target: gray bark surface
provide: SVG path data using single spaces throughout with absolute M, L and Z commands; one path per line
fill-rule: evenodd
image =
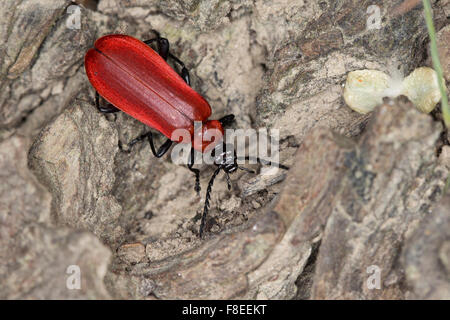
M 206 1 L 138 1 L 100 0 L 97 6 L 79 7 L 79 28 L 75 28 L 72 1 L 0 0 L 0 185 L 0 298 L 11 299 L 300 299 L 449 299 L 449 198 L 443 191 L 450 168 L 449 134 L 443 128 L 439 109 L 429 115 L 421 114 L 403 97 L 385 102 L 368 115 L 357 114 L 345 105 L 342 94 L 347 73 L 359 69 L 376 69 L 389 73 L 397 68 L 407 76 L 414 68 L 432 64 L 428 56 L 428 37 L 421 7 L 402 9 L 402 1 L 375 1 L 381 10 L 381 29 L 367 29 L 367 7 L 374 1 Z M 291 169 L 264 176 L 255 164 L 256 175 L 240 171 L 232 175 L 233 191 L 228 191 L 225 176 L 219 175 L 214 186 L 206 239 L 200 240 L 197 235 L 206 187 L 214 168 L 201 164 L 201 196 L 195 195 L 193 174 L 185 167 L 171 162 L 170 155 L 155 159 L 147 143 L 138 144 L 128 153 L 120 150 L 119 142 L 124 145 L 149 129 L 124 113 L 101 115 L 94 107 L 94 92 L 86 77 L 83 58 L 98 37 L 117 32 L 145 40 L 153 37 L 153 28 L 171 41 L 171 50 L 191 71 L 192 87 L 212 104 L 212 120 L 233 112 L 236 116 L 235 128 L 280 128 L 280 161 Z M 449 1 L 432 1 L 444 73 L 448 81 L 448 18 Z M 68 266 L 77 265 L 81 272 L 81 288 L 73 290 L 67 287 Z M 367 287 L 371 265 L 380 268 L 380 290 Z

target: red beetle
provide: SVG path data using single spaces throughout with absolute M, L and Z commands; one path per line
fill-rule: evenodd
M 157 37 L 143 42 L 130 36 L 124 35 L 109 35 L 101 37 L 96 41 L 93 49 L 88 50 L 85 56 L 85 69 L 89 80 L 96 91 L 95 102 L 96 106 L 100 112 L 107 113 L 122 111 L 150 127 L 157 130 L 168 138 L 156 152 L 151 132 L 144 134 L 130 142 L 130 146 L 146 138 L 148 139 L 152 152 L 158 158 L 163 156 L 169 149 L 173 142 L 183 142 L 178 139 L 172 140 L 172 133 L 177 129 L 184 129 L 188 131 L 193 142 L 196 135 L 202 137 L 199 144 L 194 144 L 191 148 L 190 158 L 187 166 L 196 176 L 195 191 L 200 192 L 199 170 L 192 167 L 194 163 L 195 150 L 202 152 L 212 149 L 215 163 L 218 167 L 211 178 L 208 186 L 199 234 L 202 236 L 208 210 L 211 190 L 215 177 L 223 169 L 227 176 L 228 188 L 231 188 L 229 174 L 239 169 L 250 171 L 237 165 L 237 158 L 233 148 L 222 144 L 222 140 L 210 141 L 204 138 L 212 128 L 223 135 L 223 126 L 231 123 L 234 119 L 234 115 L 229 115 L 217 120 L 207 120 L 211 114 L 211 107 L 205 99 L 190 87 L 189 73 L 183 62 L 169 52 L 169 41 L 154 31 Z M 166 61 L 169 57 L 181 66 L 181 76 L 169 66 Z M 202 122 L 201 130 L 194 130 L 195 121 Z M 100 105 L 99 94 L 108 102 L 105 106 Z M 150 46 L 155 41 L 157 45 L 158 54 Z M 254 160 L 268 164 L 273 164 L 269 161 L 258 159 Z M 278 165 L 286 170 L 286 166 Z

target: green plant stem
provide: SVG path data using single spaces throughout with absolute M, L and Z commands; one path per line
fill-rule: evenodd
M 450 185 L 450 174 L 447 178 L 446 183 L 443 189 L 443 193 L 444 195 L 448 192 Z
M 432 10 L 431 5 L 429 0 L 423 0 L 424 9 L 425 13 L 425 18 L 430 38 L 431 54 L 432 58 L 433 66 L 438 76 L 438 82 L 441 94 L 441 103 L 444 122 L 447 128 L 450 128 L 450 111 L 448 103 L 448 99 L 446 91 L 446 87 L 444 81 L 442 67 L 439 58 L 436 37 L 436 33 L 435 28 L 433 22 Z

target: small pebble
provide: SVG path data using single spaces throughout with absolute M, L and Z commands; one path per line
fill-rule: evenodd
M 142 243 L 138 242 L 139 243 L 135 243 L 125 244 L 119 247 L 117 253 L 120 259 L 125 262 L 131 264 L 135 264 L 141 261 L 145 258 L 145 247 Z
M 252 201 L 253 208 L 255 208 L 256 209 L 261 207 L 260 203 L 259 203 L 255 200 Z

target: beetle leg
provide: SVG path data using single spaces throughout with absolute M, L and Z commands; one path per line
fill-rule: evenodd
M 148 40 L 142 41 L 146 44 L 150 46 L 150 44 L 156 41 L 160 41 L 158 40 L 161 39 L 160 34 L 157 30 L 152 29 L 151 31 L 156 35 L 156 37 Z
M 231 125 L 232 122 L 234 121 L 235 117 L 233 114 L 228 114 L 230 115 L 227 115 L 223 117 L 218 120 L 222 125 L 223 127 Z
M 129 143 L 128 142 L 128 147 L 130 148 L 137 143 L 147 138 L 149 142 L 153 155 L 158 158 L 162 157 L 170 148 L 173 142 L 169 139 L 167 139 L 159 148 L 157 152 L 153 141 L 153 136 L 151 132 L 148 132 L 134 139 Z
M 143 42 L 148 45 L 156 41 L 157 42 L 158 50 L 159 55 L 166 61 L 169 54 L 169 50 L 170 44 L 169 46 L 169 41 L 165 38 L 160 37 L 160 33 L 155 30 L 151 30 L 156 34 L 156 38 L 151 39 L 144 41 Z
M 170 148 L 173 142 L 169 139 L 168 139 L 159 147 L 158 151 L 156 151 L 153 140 L 153 137 L 151 132 L 148 132 L 147 135 L 148 140 L 153 154 L 154 154 L 155 157 L 159 158 L 166 154 L 167 152 Z
M 129 143 L 128 142 L 128 147 L 130 148 L 136 144 L 136 143 L 140 142 L 145 139 L 148 135 L 148 133 L 146 133 L 134 139 Z
M 165 38 L 159 38 L 158 41 L 158 52 L 164 60 L 167 60 L 169 53 L 169 41 Z
M 143 41 L 145 44 L 149 45 L 154 42 L 157 42 L 157 50 L 159 55 L 166 61 L 169 54 L 169 41 L 165 38 L 161 38 L 157 37 L 159 38 L 155 38 Z
M 181 66 L 181 76 L 185 82 L 189 85 L 190 85 L 190 77 L 188 69 L 186 68 L 184 63 L 178 58 L 169 52 L 169 57 L 172 59 Z
M 190 78 L 188 69 L 186 68 L 184 63 L 178 58 L 169 52 L 170 45 L 168 39 L 160 37 L 160 33 L 155 30 L 151 30 L 158 36 L 155 38 L 144 41 L 143 42 L 148 45 L 156 41 L 158 45 L 158 52 L 161 57 L 165 60 L 169 57 L 175 61 L 175 62 L 181 66 L 181 75 L 180 75 L 187 84 L 190 85 Z
M 194 162 L 195 153 L 195 149 L 191 147 L 190 158 L 187 165 L 189 170 L 195 174 L 195 179 L 196 179 L 194 188 L 197 194 L 199 194 L 200 190 L 201 190 L 199 176 L 200 171 L 197 169 L 193 168 Z
M 151 44 L 156 41 L 158 41 L 158 38 L 153 38 L 151 39 L 142 41 L 144 42 L 144 43 L 150 46 L 150 44 Z
M 121 110 L 109 103 L 106 103 L 106 105 L 100 105 L 100 97 L 98 92 L 96 90 L 95 97 L 95 105 L 99 112 L 100 111 L 102 113 L 113 113 L 118 112 Z

